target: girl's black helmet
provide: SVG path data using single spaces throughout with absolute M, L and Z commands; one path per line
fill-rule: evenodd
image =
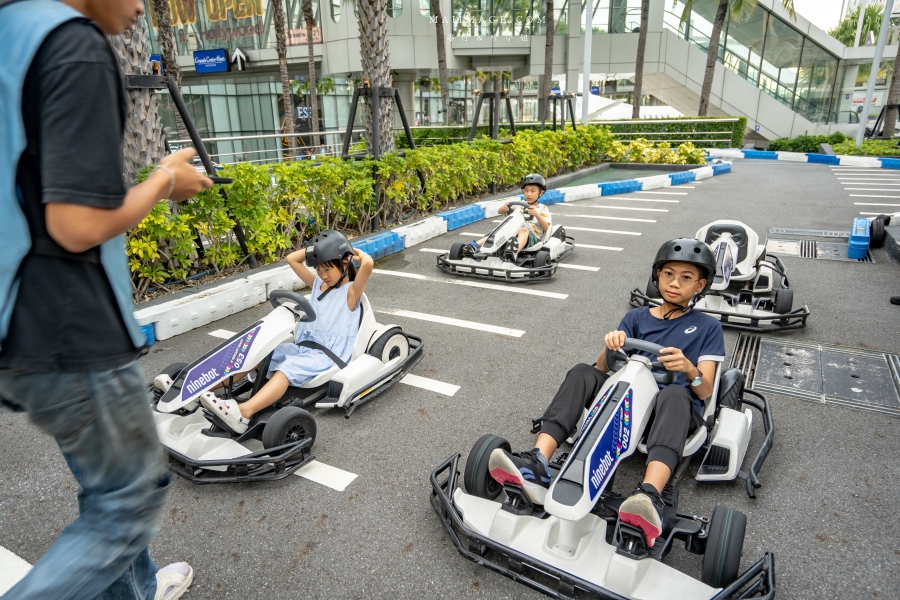
M 312 267 L 331 261 L 339 261 L 349 255 L 353 255 L 353 249 L 348 239 L 341 233 L 335 230 L 326 230 L 318 234 L 311 240 L 306 248 L 306 263 Z
M 716 259 L 709 245 L 700 240 L 688 238 L 678 238 L 665 243 L 659 248 L 653 263 L 651 278 L 654 284 L 658 285 L 658 271 L 668 262 L 683 262 L 693 264 L 701 270 L 701 277 L 707 281 L 703 290 L 697 294 L 697 298 L 704 295 L 712 286 L 716 270 Z
M 546 192 L 546 184 L 545 180 L 542 175 L 536 174 L 527 174 L 523 179 L 521 186 L 524 189 L 525 186 L 531 184 L 539 186 L 542 192 Z

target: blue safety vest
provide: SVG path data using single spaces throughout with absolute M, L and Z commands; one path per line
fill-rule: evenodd
M 68 21 L 86 17 L 59 0 L 21 0 L 7 4 L 0 0 L 0 55 L 2 62 L 0 69 L 0 239 L 2 243 L 0 254 L 0 345 L 6 339 L 19 285 L 18 273 L 21 263 L 33 247 L 27 221 L 21 207 L 21 195 L 15 182 L 19 160 L 27 145 L 21 105 L 25 78 L 36 53 L 47 36 L 56 28 Z M 144 347 L 146 340 L 133 315 L 132 286 L 124 246 L 124 234 L 103 243 L 100 247 L 100 262 L 109 281 L 131 339 L 136 348 Z

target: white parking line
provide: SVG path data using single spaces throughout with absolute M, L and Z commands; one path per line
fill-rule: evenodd
M 900 191 L 900 190 L 896 189 L 871 188 L 843 188 L 847 191 L 883 191 L 881 192 L 890 191 Z
M 604 216 L 596 215 L 570 214 L 557 213 L 558 216 L 561 216 L 573 218 L 584 218 L 605 220 L 628 221 L 633 222 L 654 223 L 658 222 L 654 219 L 647 219 L 623 217 Z
M 850 197 L 873 198 L 891 198 L 895 199 L 900 198 L 900 196 L 882 195 L 861 195 L 851 194 Z
M 236 335 L 236 332 L 232 332 L 227 330 L 219 329 L 208 333 L 208 335 L 219 338 L 224 339 L 229 339 L 235 335 Z
M 296 471 L 294 474 L 338 491 L 344 491 L 350 483 L 358 477 L 357 475 L 326 464 L 314 460 Z
M 654 198 L 650 199 L 644 198 L 638 198 L 620 195 L 612 195 L 614 196 L 603 197 L 605 202 L 616 201 L 641 202 L 666 203 L 679 203 L 681 200 L 667 199 L 660 199 Z M 571 206 L 579 207 L 594 208 L 594 205 L 588 205 L 574 204 Z
M 869 180 L 862 179 L 862 180 L 841 181 L 842 186 L 853 185 L 866 185 L 889 186 L 896 186 L 900 185 L 900 182 L 885 182 Z
M 380 313 L 445 324 L 470 329 L 478 330 L 513 337 L 520 337 L 524 335 L 525 331 L 481 323 L 429 314 L 397 309 L 376 310 L 376 312 Z
M 900 204 L 892 203 L 871 203 L 855 202 L 854 205 L 861 206 L 883 206 L 896 207 L 900 207 Z M 900 196 L 896 197 L 900 199 Z
M 858 214 L 865 216 L 877 216 L 882 214 L 884 213 L 870 212 L 861 212 Z
M 562 300 L 566 299 L 569 295 L 565 294 L 529 289 L 463 280 L 456 280 L 431 277 L 412 273 L 408 273 L 379 269 L 374 269 L 372 273 L 379 274 L 383 274 L 419 280 L 481 288 L 521 294 L 538 296 Z
M 400 382 L 414 387 L 431 391 L 452 397 L 460 388 L 460 386 L 439 381 L 411 374 L 407 374 Z
M 31 570 L 32 565 L 12 552 L 1 546 L 0 547 L 0 597 L 4 594 L 23 578 Z
M 646 208 L 640 207 L 616 206 L 596 205 L 592 205 L 588 207 L 590 208 L 620 210 L 634 211 L 651 212 L 669 212 L 669 209 Z M 582 206 L 574 205 L 566 208 L 582 208 Z M 566 213 L 558 213 L 562 215 Z
M 566 226 L 566 230 L 577 231 L 581 231 L 599 233 L 604 233 L 621 235 L 625 235 L 640 236 L 642 232 L 636 232 L 616 230 L 599 229 L 570 226 Z
M 580 249 L 584 248 L 591 249 L 603 250 L 614 251 L 621 251 L 624 249 L 620 247 L 613 247 L 598 245 L 591 245 L 587 244 L 577 243 L 576 247 Z
M 563 263 L 559 263 L 557 266 L 560 268 L 568 269 L 589 271 L 596 272 L 601 269 L 598 267 L 568 264 Z
M 579 270 L 594 271 L 598 271 L 601 269 L 599 267 L 565 264 L 559 264 L 558 266 L 562 268 L 566 268 Z M 419 250 L 420 252 L 437 253 L 445 253 L 445 250 L 425 248 Z M 599 247 L 597 248 L 610 249 L 605 247 Z M 578 246 L 581 247 L 591 247 L 589 246 Z
M 860 176 L 854 176 L 850 177 L 837 177 L 838 180 L 860 180 L 883 181 L 893 181 L 900 180 L 900 177 L 882 176 L 873 176 L 864 178 Z
M 688 195 L 688 192 L 674 192 L 652 191 L 638 191 L 633 193 L 651 194 L 670 195 Z

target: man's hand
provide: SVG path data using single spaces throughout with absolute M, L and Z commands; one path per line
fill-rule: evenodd
M 213 185 L 212 180 L 195 169 L 192 162 L 197 153 L 194 148 L 186 148 L 166 156 L 157 164 L 170 170 L 174 176 L 175 180 L 173 189 L 169 199 L 175 201 L 183 201 L 191 198 L 204 189 L 210 189 Z M 171 178 L 165 170 L 160 169 L 153 175 L 164 178 L 168 177 L 171 183 Z
M 604 338 L 604 342 L 607 348 L 614 351 L 618 351 L 621 350 L 625 342 L 627 336 L 625 332 L 617 330 L 606 334 Z
M 697 370 L 695 366 L 685 357 L 680 349 L 672 347 L 662 349 L 659 355 L 659 359 L 668 371 L 673 371 L 682 372 L 688 375 L 695 375 Z

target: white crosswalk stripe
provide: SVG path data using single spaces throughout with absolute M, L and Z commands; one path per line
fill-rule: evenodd
M 521 337 L 526 331 L 470 321 L 441 316 L 398 309 L 388 309 L 386 310 L 375 310 L 379 313 L 392 315 L 456 326 L 459 327 L 514 337 Z

